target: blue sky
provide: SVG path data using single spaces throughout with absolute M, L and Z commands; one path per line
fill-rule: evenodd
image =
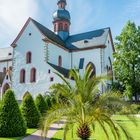
M 113 36 L 114 39 L 116 35 L 119 35 L 122 29 L 128 20 L 134 21 L 137 25 L 140 25 L 140 0 L 67 0 L 68 6 L 67 4 L 67 9 L 70 11 L 71 15 L 71 34 L 73 34 L 90 31 L 96 29 L 107 27 L 111 27 L 111 28 Z M 53 12 L 57 9 L 57 0 L 0 0 L 0 48 L 10 46 L 10 45 L 17 35 L 26 21 L 28 17 L 31 17 L 38 21 L 50 29 L 53 29 L 52 20 L 52 16 Z

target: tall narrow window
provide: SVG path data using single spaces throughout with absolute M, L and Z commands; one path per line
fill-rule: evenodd
M 60 55 L 58 58 L 58 66 L 62 67 L 62 57 Z
M 3 68 L 3 73 L 6 74 L 6 67 Z
M 26 57 L 26 62 L 27 64 L 31 63 L 32 56 L 31 52 L 27 52 Z
M 30 82 L 36 82 L 36 69 L 34 68 L 32 68 L 30 74 Z
M 62 31 L 63 29 L 63 24 L 61 23 L 59 23 L 59 31 Z
M 56 24 L 54 24 L 54 32 L 56 32 Z
M 69 25 L 65 24 L 64 29 L 66 31 L 68 31 L 68 26 Z
M 26 73 L 24 69 L 23 68 L 20 72 L 20 83 L 25 83 L 25 73 Z

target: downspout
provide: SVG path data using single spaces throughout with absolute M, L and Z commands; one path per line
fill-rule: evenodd
M 73 59 L 72 50 L 71 53 L 71 70 L 73 67 Z

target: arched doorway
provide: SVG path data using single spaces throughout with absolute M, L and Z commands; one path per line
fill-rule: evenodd
M 2 97 L 9 88 L 10 90 L 10 86 L 7 82 L 3 87 L 2 92 Z
M 113 82 L 113 73 L 112 62 L 110 57 L 108 57 L 110 65 L 108 68 L 108 76 L 110 76 L 110 77 Z
M 91 75 L 90 76 L 91 79 L 93 76 L 96 76 L 96 69 L 95 65 L 91 62 L 89 62 L 86 67 L 86 70 L 89 66 L 92 71 Z

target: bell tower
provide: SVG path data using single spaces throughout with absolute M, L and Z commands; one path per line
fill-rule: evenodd
M 71 19 L 69 11 L 68 11 L 65 9 L 67 4 L 66 0 L 58 0 L 57 4 L 58 6 L 58 10 L 55 11 L 53 15 L 53 20 L 54 30 L 55 34 L 59 35 L 61 38 L 61 39 L 65 41 L 68 37 L 69 35 L 70 26 L 71 22 L 70 24 L 70 19 Z

